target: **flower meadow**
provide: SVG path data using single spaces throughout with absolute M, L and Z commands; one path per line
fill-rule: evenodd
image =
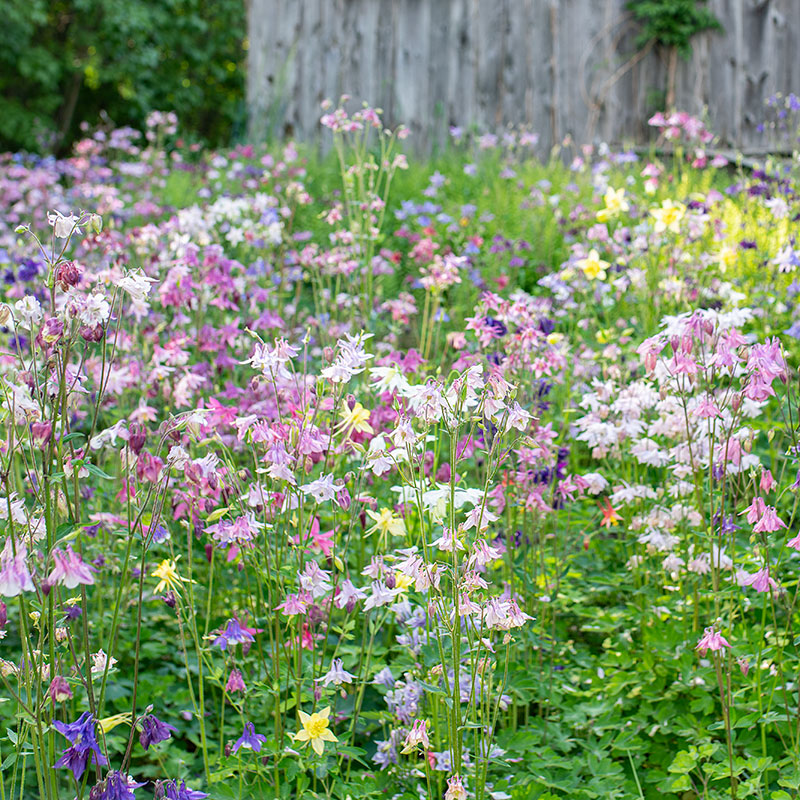
M 543 162 L 531 130 L 452 131 L 449 147 L 427 162 L 411 155 L 405 129 L 385 130 L 378 110 L 344 103 L 322 109 L 327 156 L 291 143 L 211 153 L 182 145 L 174 113 L 151 114 L 146 131 L 86 128 L 71 157 L 59 161 L 20 154 L 0 155 L 0 268 L 3 280 L 0 357 L 0 799 L 277 798 L 504 800 L 571 798 L 795 798 L 800 791 L 800 553 L 797 363 L 800 350 L 798 173 L 790 161 L 749 169 L 715 154 L 713 132 L 691 115 L 671 111 L 651 118 L 657 142 L 648 153 L 564 144 Z

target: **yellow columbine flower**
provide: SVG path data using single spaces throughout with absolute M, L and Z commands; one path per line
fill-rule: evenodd
M 162 593 L 166 587 L 176 592 L 179 588 L 181 582 L 185 582 L 187 579 L 179 577 L 176 568 L 176 561 L 171 561 L 168 559 L 164 559 L 150 576 L 159 578 L 159 582 L 154 590 L 156 594 Z
M 724 246 L 717 255 L 717 262 L 722 273 L 726 272 L 727 268 L 736 264 L 738 256 L 737 250 L 729 246 Z
M 345 407 L 340 416 L 339 430 L 345 430 L 348 438 L 353 432 L 360 433 L 375 433 L 369 422 L 370 411 L 364 408 L 360 403 L 356 402 L 352 409 Z
M 629 205 L 625 198 L 625 189 L 623 188 L 616 190 L 608 186 L 604 197 L 605 207 L 597 212 L 597 219 L 601 222 L 605 222 L 617 216 L 621 213 L 629 211 Z
M 124 712 L 102 719 L 98 720 L 98 724 L 104 734 L 109 732 L 118 725 L 123 723 L 130 724 L 131 714 L 128 712 Z
M 590 280 L 597 280 L 595 279 L 605 280 L 606 276 L 606 269 L 609 265 L 609 262 L 600 259 L 597 249 L 592 249 L 586 258 L 577 261 L 577 266 L 582 269 L 586 277 Z
M 325 741 L 332 742 L 338 742 L 338 740 L 329 729 L 330 706 L 319 711 L 309 715 L 302 711 L 298 712 L 302 728 L 293 735 L 294 741 L 310 742 L 316 754 L 322 756 Z
M 414 579 L 410 577 L 399 571 L 395 572 L 395 588 L 401 591 L 405 591 L 407 589 L 414 583 Z
M 376 523 L 365 532 L 369 534 L 379 531 L 382 535 L 390 534 L 396 536 L 402 536 L 405 532 L 404 521 L 398 516 L 394 515 L 390 509 L 386 508 L 382 508 L 379 513 L 369 509 L 366 510 L 367 515 Z
M 650 214 L 654 218 L 655 222 L 654 228 L 656 233 L 663 233 L 666 229 L 678 234 L 680 230 L 679 224 L 686 212 L 686 208 L 683 204 L 667 199 L 662 202 L 661 208 L 657 207 L 650 210 Z

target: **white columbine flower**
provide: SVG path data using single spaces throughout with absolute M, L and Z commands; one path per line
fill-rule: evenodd
M 63 239 L 69 238 L 73 231 L 80 233 L 80 229 L 76 227 L 79 220 L 79 218 L 70 213 L 67 217 L 57 210 L 52 213 L 47 213 L 48 222 L 54 229 L 55 237 Z

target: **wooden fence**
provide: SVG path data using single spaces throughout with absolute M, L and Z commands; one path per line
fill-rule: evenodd
M 476 125 L 481 132 L 497 131 L 507 124 L 524 125 L 539 134 L 543 152 L 569 134 L 576 142 L 642 142 L 648 137 L 646 122 L 651 113 L 664 107 L 669 55 L 654 48 L 635 50 L 636 27 L 622 0 L 249 0 L 248 98 L 251 136 L 256 140 L 274 136 L 315 137 L 319 131 L 320 102 L 327 96 L 335 100 L 344 92 L 383 108 L 389 123 L 405 122 L 412 130 L 417 147 L 426 150 L 445 140 L 450 125 Z M 773 93 L 800 92 L 800 0 L 711 0 L 708 4 L 725 30 L 697 35 L 690 60 L 678 59 L 675 84 L 676 108 L 705 115 L 725 144 L 751 151 L 763 149 L 768 142 L 757 126 L 765 119 L 764 98 Z

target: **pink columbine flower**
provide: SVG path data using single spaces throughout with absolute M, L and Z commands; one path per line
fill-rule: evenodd
M 742 512 L 747 514 L 747 522 L 752 525 L 756 523 L 761 518 L 762 518 L 766 510 L 766 506 L 763 499 L 760 497 L 755 497 L 752 502 L 751 505 Z
M 763 469 L 761 476 L 760 483 L 760 487 L 762 492 L 769 492 L 775 486 L 776 482 L 773 477 L 771 471 L 768 469 Z
M 413 721 L 411 730 L 408 733 L 404 741 L 404 746 L 401 752 L 406 755 L 414 752 L 420 744 L 426 751 L 430 749 L 430 744 L 427 729 L 428 724 L 427 720 L 418 720 Z
M 241 673 L 238 669 L 233 668 L 230 673 L 226 683 L 225 690 L 230 693 L 241 692 L 246 692 L 246 687 Z
M 725 648 L 731 648 L 729 643 L 713 626 L 706 628 L 703 635 L 698 642 L 695 649 L 699 652 L 700 656 L 704 656 L 708 650 L 715 651 L 721 650 Z
M 787 527 L 785 523 L 777 516 L 776 509 L 771 506 L 765 506 L 763 514 L 753 528 L 754 532 L 773 532 L 778 530 L 783 527 Z
M 54 567 L 47 579 L 48 585 L 62 584 L 68 589 L 73 589 L 82 584 L 89 585 L 94 583 L 91 566 L 85 563 L 73 549 L 71 545 L 67 545 L 66 550 L 54 549 L 52 553 L 54 563 Z
M 762 593 L 777 587 L 777 582 L 769 576 L 769 568 L 764 568 L 746 578 L 744 584 L 752 586 L 756 592 Z
M 443 800 L 466 800 L 467 794 L 460 776 L 456 774 L 452 776 L 448 779 L 448 786 Z

